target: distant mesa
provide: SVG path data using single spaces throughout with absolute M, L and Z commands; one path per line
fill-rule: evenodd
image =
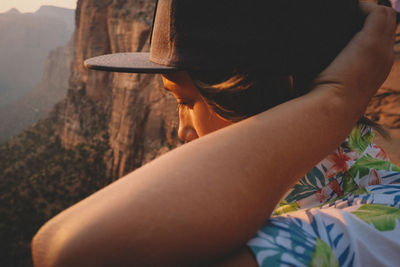
M 10 10 L 5 13 L 10 14 L 21 14 L 21 13 L 18 9 L 14 8 L 11 8 Z
M 45 17 L 47 17 L 63 21 L 66 24 L 68 31 L 74 32 L 73 31 L 75 27 L 75 11 L 72 9 L 65 8 L 48 5 L 42 5 L 37 11 L 33 13 L 34 16 Z
M 33 12 L 35 15 L 48 16 L 54 17 L 61 13 L 62 14 L 68 14 L 74 11 L 74 9 L 72 9 L 61 7 L 54 6 L 48 5 L 42 5 L 37 11 Z M 17 8 L 11 8 L 11 9 L 3 13 L 0 12 L 0 14 L 19 15 L 25 13 L 21 13 Z M 26 13 L 30 13 L 32 12 L 28 12 Z
M 43 5 L 35 12 L 34 13 L 38 15 L 52 15 L 55 13 L 65 12 L 69 13 L 74 9 L 62 8 L 64 7 L 59 7 L 48 5 Z
M 21 13 L 15 8 L 10 10 L 6 13 L 0 13 L 0 126 L 0 143 L 31 124 L 39 118 L 36 114 L 45 115 L 43 107 L 50 103 L 54 103 L 62 98 L 68 86 L 67 82 L 61 86 L 60 80 L 66 75 L 68 82 L 69 68 L 63 64 L 67 61 L 63 58 L 71 55 L 58 49 L 60 55 L 50 69 L 49 75 L 45 76 L 47 83 L 41 82 L 44 78 L 43 69 L 47 63 L 49 53 L 59 47 L 64 47 L 71 38 L 75 27 L 75 10 L 53 7 L 43 7 L 34 13 Z M 43 93 L 47 87 L 49 94 L 41 93 L 47 97 L 33 97 L 40 94 L 33 90 L 40 84 Z M 32 112 L 32 108 L 41 108 L 39 113 Z M 61 93 L 61 97 L 52 93 L 56 91 Z M 4 266 L 0 256 L 0 266 Z M 57 71 L 63 68 L 67 71 Z M 34 99 L 39 99 L 33 105 Z M 49 104 L 49 109 L 53 106 Z M 63 89 L 64 91 L 57 91 Z

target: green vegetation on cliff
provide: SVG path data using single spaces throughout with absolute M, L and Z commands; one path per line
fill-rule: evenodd
M 108 116 L 104 114 L 104 120 L 100 121 L 91 131 L 87 133 L 89 142 L 78 145 L 72 149 L 64 149 L 57 131 L 62 121 L 59 112 L 61 104 L 55 108 L 53 113 L 9 142 L 0 147 L 0 266 L 31 266 L 30 243 L 33 236 L 43 223 L 61 211 L 110 183 L 112 181 L 106 178 L 106 169 L 103 158 L 109 149 L 109 143 L 107 130 Z M 85 106 L 93 106 L 93 103 L 87 102 Z

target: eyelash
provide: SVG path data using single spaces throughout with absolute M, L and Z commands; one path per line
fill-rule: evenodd
M 182 101 L 178 101 L 178 109 L 193 109 L 194 104 L 192 103 Z

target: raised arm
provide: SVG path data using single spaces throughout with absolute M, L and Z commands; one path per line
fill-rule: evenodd
M 219 258 L 241 247 L 269 217 L 275 205 L 292 184 L 343 141 L 363 112 L 370 99 L 388 74 L 392 63 L 395 26 L 395 16 L 389 9 L 363 3 L 363 8 L 368 15 L 364 27 L 335 60 L 317 79 L 314 90 L 304 96 L 278 106 L 265 112 L 191 142 L 166 154 L 115 182 L 59 214 L 44 225 L 33 239 L 33 257 L 36 266 L 148 266 L 186 266 Z

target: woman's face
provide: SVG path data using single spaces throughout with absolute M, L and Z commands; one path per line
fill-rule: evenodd
M 178 137 L 187 142 L 229 125 L 233 123 L 218 116 L 205 101 L 193 83 L 192 79 L 186 71 L 180 71 L 169 74 L 162 75 L 162 79 L 164 84 L 165 89 L 171 92 L 178 102 L 179 114 L 179 126 Z

